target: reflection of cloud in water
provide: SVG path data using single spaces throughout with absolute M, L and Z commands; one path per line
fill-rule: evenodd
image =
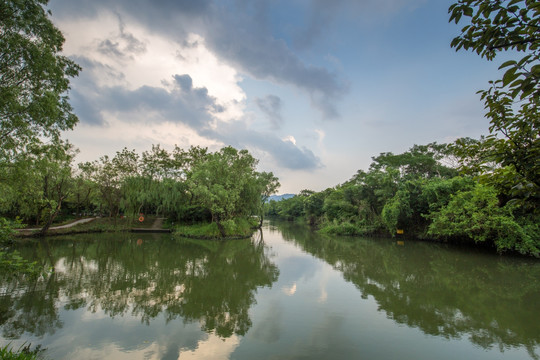
M 65 358 L 74 359 L 107 359 L 112 358 L 116 360 L 129 360 L 144 359 L 146 360 L 161 359 L 160 343 L 149 343 L 147 342 L 142 344 L 140 348 L 134 351 L 130 351 L 128 352 L 112 343 L 98 348 L 92 348 L 88 347 L 84 348 L 78 348 L 68 354 Z
M 224 339 L 212 333 L 204 340 L 199 341 L 196 349 L 183 351 L 181 350 L 177 360 L 192 359 L 224 359 L 229 358 L 240 342 L 240 337 L 236 335 Z
M 259 321 L 257 321 L 255 326 L 250 333 L 250 336 L 259 341 L 266 343 L 274 343 L 280 340 L 280 336 L 283 330 L 281 326 L 282 322 L 283 314 L 283 309 L 280 303 L 274 300 L 265 312 Z
M 286 295 L 291 296 L 295 294 L 297 289 L 297 285 L 295 281 L 291 286 L 284 286 L 283 285 L 282 290 Z
M 322 303 L 326 302 L 328 298 L 328 294 L 326 289 L 327 287 L 329 274 L 326 268 L 323 268 L 321 279 L 319 284 L 320 286 L 320 295 L 317 301 L 320 303 Z
M 321 303 L 327 302 L 328 294 L 326 290 L 326 284 L 324 283 L 325 284 L 321 284 L 321 293 L 319 299 L 318 297 L 318 302 Z
M 190 346 L 181 346 L 180 349 L 175 349 L 175 346 L 168 346 L 158 341 L 156 342 L 142 341 L 137 348 L 129 351 L 112 343 L 96 348 L 87 347 L 83 348 L 77 348 L 70 352 L 65 358 L 76 359 L 102 359 L 129 360 L 142 359 L 147 360 L 170 359 L 174 358 L 179 360 L 190 359 L 228 359 L 240 343 L 240 337 L 235 335 L 228 338 L 223 339 L 213 333 L 211 333 L 199 340 L 195 348 L 190 350 Z M 170 352 L 175 350 L 178 351 L 178 355 Z

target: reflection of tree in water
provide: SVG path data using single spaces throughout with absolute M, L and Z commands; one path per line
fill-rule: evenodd
M 470 341 L 486 349 L 497 345 L 501 351 L 514 347 L 525 347 L 533 358 L 539 358 L 533 351 L 540 343 L 540 322 L 531 320 L 538 316 L 540 300 L 540 264 L 537 260 L 507 257 L 500 257 L 479 253 L 469 249 L 451 249 L 438 244 L 415 242 L 407 242 L 402 246 L 388 240 L 323 237 L 303 228 L 289 224 L 281 224 L 280 228 L 285 239 L 296 243 L 306 251 L 324 260 L 342 273 L 345 279 L 355 284 L 365 298 L 370 295 L 377 301 L 380 310 L 386 311 L 387 317 L 398 323 L 421 329 L 426 334 L 448 338 L 459 338 L 467 334 Z
M 161 237 L 141 242 L 136 239 L 120 240 L 111 236 L 94 241 L 79 236 L 71 241 L 63 239 L 42 242 L 42 246 L 19 249 L 25 257 L 34 257 L 47 264 L 54 264 L 55 272 L 49 279 L 33 282 L 22 279 L 2 282 L 0 302 L 2 313 L 0 320 L 5 337 L 17 339 L 25 330 L 38 336 L 61 325 L 58 315 L 59 300 L 63 300 L 65 309 L 70 310 L 85 308 L 93 312 L 101 310 L 113 317 L 129 314 L 138 317 L 147 324 L 154 318 L 163 313 L 168 321 L 179 318 L 186 322 L 200 321 L 204 330 L 216 332 L 219 336 L 226 337 L 236 334 L 243 335 L 250 327 L 249 308 L 255 301 L 255 293 L 258 287 L 269 286 L 278 279 L 278 270 L 266 255 L 266 249 L 262 241 L 241 240 L 220 242 L 177 240 Z M 20 321 L 20 315 L 28 316 L 28 321 Z
M 0 321 L 4 338 L 18 338 L 26 331 L 32 333 L 37 336 L 54 333 L 56 329 L 62 327 L 62 323 L 58 317 L 58 310 L 56 306 L 56 302 L 58 298 L 58 287 L 54 285 L 56 276 L 53 274 L 47 279 L 27 279 L 22 286 L 20 281 L 14 278 L 9 278 L 0 280 Z M 35 300 L 39 297 L 39 301 Z

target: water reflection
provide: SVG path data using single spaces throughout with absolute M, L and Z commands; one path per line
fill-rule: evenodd
M 285 223 L 278 226 L 285 240 L 295 243 L 305 251 L 325 261 L 343 274 L 344 279 L 353 283 L 365 298 L 372 296 L 376 301 L 380 311 L 384 311 L 388 317 L 397 323 L 420 329 L 426 334 L 451 339 L 468 338 L 471 342 L 485 349 L 497 347 L 502 351 L 511 348 L 525 347 L 532 358 L 539 359 L 534 349 L 540 345 L 540 322 L 536 319 L 540 309 L 540 265 L 537 260 L 496 256 L 468 249 L 457 249 L 436 244 L 416 242 L 407 242 L 402 244 L 389 240 L 340 238 L 319 236 L 306 228 Z
M 263 241 L 242 240 L 223 242 L 176 240 L 161 236 L 143 238 L 113 235 L 95 237 L 79 235 L 75 238 L 47 239 L 28 243 L 19 250 L 24 257 L 36 260 L 54 269 L 53 273 L 45 279 L 3 278 L 0 284 L 0 324 L 4 338 L 17 339 L 25 332 L 38 336 L 52 334 L 63 326 L 59 312 L 85 309 L 94 313 L 103 313 L 112 318 L 128 316 L 139 318 L 142 323 L 149 324 L 159 315 L 165 317 L 167 323 L 179 319 L 186 323 L 198 322 L 203 330 L 222 338 L 245 334 L 252 325 L 248 310 L 255 302 L 255 293 L 258 288 L 272 285 L 278 278 L 278 268 L 268 259 Z

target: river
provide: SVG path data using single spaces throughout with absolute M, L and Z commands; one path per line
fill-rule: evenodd
M 175 239 L 169 234 L 89 234 L 27 241 L 17 246 L 23 258 L 35 260 L 52 269 L 48 277 L 37 279 L 0 277 L 0 345 L 11 344 L 15 349 L 23 344 L 42 345 L 46 359 L 434 359 L 538 359 L 540 355 L 540 260 L 496 255 L 483 251 L 440 244 L 402 240 L 328 237 L 319 235 L 305 227 L 288 223 L 268 223 L 252 239 L 221 242 Z

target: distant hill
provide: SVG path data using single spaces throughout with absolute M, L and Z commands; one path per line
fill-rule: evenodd
M 282 200 L 291 198 L 295 196 L 295 194 L 284 194 L 280 195 L 272 195 L 268 198 L 267 202 L 269 202 L 273 200 L 276 201 L 280 201 Z

